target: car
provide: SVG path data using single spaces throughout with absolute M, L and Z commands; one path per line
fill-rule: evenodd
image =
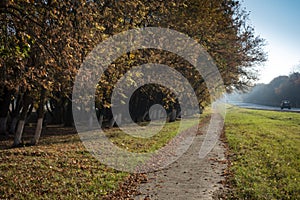
M 280 105 L 281 109 L 282 109 L 286 108 L 291 109 L 291 106 L 290 101 L 286 100 L 283 100 Z

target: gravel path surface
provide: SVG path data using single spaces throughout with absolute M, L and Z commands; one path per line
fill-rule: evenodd
M 221 193 L 224 189 L 222 182 L 226 181 L 223 173 L 227 166 L 227 161 L 225 155 L 225 145 L 219 140 L 213 149 L 205 158 L 201 159 L 199 157 L 199 151 L 202 143 L 205 137 L 206 131 L 208 127 L 208 122 L 206 122 L 199 131 L 188 151 L 184 153 L 184 155 L 166 168 L 162 170 L 147 174 L 147 181 L 140 184 L 137 188 L 138 194 L 132 199 L 139 200 L 170 200 L 168 199 L 177 200 L 183 200 L 216 199 L 219 193 Z M 222 120 L 221 116 L 219 120 Z

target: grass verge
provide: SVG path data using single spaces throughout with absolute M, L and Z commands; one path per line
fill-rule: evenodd
M 84 147 L 78 136 L 74 130 L 59 128 L 49 128 L 46 135 L 42 136 L 40 143 L 36 146 L 29 146 L 18 148 L 9 148 L 13 140 L 4 140 L 0 141 L 0 199 L 101 199 L 106 195 L 117 188 L 122 181 L 129 177 L 128 173 L 117 171 L 110 168 L 102 164 L 92 156 Z M 148 139 L 132 139 L 127 135 L 121 133 L 119 129 L 111 129 L 106 131 L 106 133 L 114 143 L 125 149 L 140 152 L 149 152 L 161 147 L 172 138 L 176 135 L 179 123 L 179 121 L 172 123 L 167 123 L 163 129 L 156 135 Z M 186 122 L 184 128 L 188 128 L 195 125 L 195 121 Z M 25 135 L 29 136 L 27 131 Z
M 264 111 L 236 108 L 238 107 L 229 107 L 226 117 L 225 128 L 225 132 L 229 147 L 230 171 L 233 175 L 228 179 L 232 187 L 232 191 L 228 198 L 233 199 L 300 199 L 300 114 L 287 112 Z
M 166 123 L 161 130 L 157 130 L 155 125 L 150 128 L 144 125 L 143 135 L 151 134 L 153 132 L 158 133 L 149 138 L 145 138 L 133 137 L 125 133 L 118 128 L 107 129 L 106 136 L 116 145 L 127 150 L 132 152 L 143 153 L 153 152 L 159 149 L 164 146 L 164 145 L 178 134 L 178 132 L 183 131 L 189 128 L 195 126 L 199 121 L 198 117 L 189 119 L 182 120 L 181 130 L 179 130 L 180 125 L 180 121 L 176 121 L 171 123 Z M 208 114 L 205 114 L 201 116 L 202 120 Z M 129 131 L 136 131 L 133 129 L 129 129 Z

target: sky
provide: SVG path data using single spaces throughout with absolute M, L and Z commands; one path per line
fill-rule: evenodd
M 246 10 L 250 12 L 248 23 L 254 28 L 255 34 L 265 39 L 267 44 L 264 48 L 268 55 L 268 61 L 266 62 L 259 68 L 260 74 L 258 83 L 269 83 L 274 78 L 281 75 L 289 75 L 297 65 L 300 65 L 300 0 L 241 0 L 241 4 Z

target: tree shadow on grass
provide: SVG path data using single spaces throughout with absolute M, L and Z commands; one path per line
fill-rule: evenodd
M 43 130 L 39 143 L 36 145 L 46 145 L 62 143 L 76 142 L 80 142 L 80 138 L 78 136 L 75 128 L 73 127 L 50 126 L 49 126 Z M 34 135 L 35 130 L 35 126 L 25 126 L 21 144 L 17 146 L 13 146 L 14 136 L 10 134 L 11 135 L 1 135 L 0 138 L 0 150 L 2 150 L 14 148 L 19 148 L 23 147 L 32 146 L 31 142 L 30 141 Z

